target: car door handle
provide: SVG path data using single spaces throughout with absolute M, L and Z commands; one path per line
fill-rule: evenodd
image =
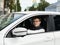
M 46 41 L 45 39 L 46 43 L 48 41 L 50 41 L 54 39 L 50 37 L 46 37 Z

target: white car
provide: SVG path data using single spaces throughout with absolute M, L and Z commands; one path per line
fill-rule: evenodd
M 20 13 L 14 13 L 8 18 L 4 18 L 7 19 L 3 21 L 5 22 L 1 21 L 3 22 L 0 24 L 0 45 L 60 45 L 60 12 L 47 12 L 41 11 L 43 12 L 37 11 L 32 12 L 34 11 L 28 13 L 27 11 L 24 15 L 24 12 L 23 15 Z M 32 24 L 32 18 L 35 16 L 41 17 L 42 21 L 42 25 L 45 30 L 46 31 L 36 31 L 30 30 L 30 28 Z

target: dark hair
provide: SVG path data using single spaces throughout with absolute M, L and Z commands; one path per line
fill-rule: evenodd
M 32 20 L 37 19 L 39 19 L 41 22 L 41 17 L 38 17 L 36 16 L 32 18 Z

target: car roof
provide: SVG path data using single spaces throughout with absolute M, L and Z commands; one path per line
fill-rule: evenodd
M 56 12 L 48 11 L 24 11 L 20 12 L 13 12 L 13 14 L 20 14 L 18 13 L 23 14 L 33 14 L 37 13 L 46 14 L 55 14 L 60 15 L 60 12 Z

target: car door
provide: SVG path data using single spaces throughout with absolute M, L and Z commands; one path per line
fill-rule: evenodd
M 7 45 L 54 45 L 54 36 L 53 32 L 45 32 L 43 33 L 34 34 L 30 35 L 27 35 L 23 37 L 4 37 L 4 44 Z M 22 19 L 28 18 L 26 17 Z M 32 15 L 31 13 L 30 17 Z M 35 14 L 35 16 L 36 16 L 36 15 Z M 17 21 L 17 23 L 18 23 L 18 22 Z M 8 35 L 8 34 L 7 33 L 7 35 Z
M 4 44 L 7 45 L 54 45 L 53 33 L 51 32 L 52 33 L 48 33 L 38 34 L 32 35 L 28 35 L 24 37 L 20 37 L 12 38 L 4 38 Z
M 54 33 L 55 37 L 55 45 L 60 45 L 60 15 L 55 15 L 54 17 L 55 29 Z

